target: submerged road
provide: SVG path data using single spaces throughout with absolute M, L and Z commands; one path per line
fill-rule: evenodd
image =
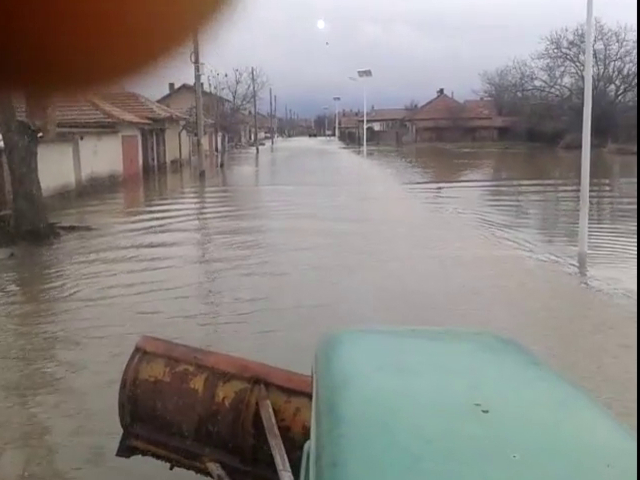
M 491 154 L 433 161 L 374 150 L 367 160 L 327 139 L 280 140 L 274 151 L 264 148 L 258 160 L 249 152 L 231 155 L 224 173 L 211 172 L 204 187 L 193 182 L 189 173 L 170 174 L 144 186 L 78 201 L 54 212 L 55 220 L 94 225 L 97 230 L 69 235 L 48 248 L 22 248 L 0 263 L 0 479 L 180 480 L 194 477 L 145 459 L 124 460 L 113 457 L 120 434 L 116 402 L 121 371 L 139 335 L 149 334 L 246 357 L 309 373 L 316 344 L 323 334 L 342 328 L 369 325 L 462 327 L 489 330 L 519 340 L 568 378 L 587 389 L 631 429 L 637 423 L 637 355 L 636 290 L 629 279 L 636 271 L 637 222 L 630 221 L 638 180 L 620 181 L 602 193 L 608 215 L 597 216 L 594 228 L 609 240 L 596 249 L 599 255 L 589 287 L 562 260 L 571 237 L 574 206 L 562 200 L 575 197 L 575 184 L 554 170 L 553 179 L 510 178 L 502 164 L 492 181 L 483 179 L 474 187 L 470 182 L 487 167 Z

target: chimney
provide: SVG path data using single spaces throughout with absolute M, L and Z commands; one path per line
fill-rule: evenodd
M 169 89 L 169 93 L 173 93 L 175 90 L 175 84 L 176 83 L 172 82 L 168 84 Z
M 437 90 L 437 94 L 438 98 L 439 96 L 443 96 L 445 93 L 445 89 L 443 88 L 441 88 Z

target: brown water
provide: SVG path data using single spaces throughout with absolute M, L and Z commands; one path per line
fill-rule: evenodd
M 400 180 L 427 205 L 464 217 L 482 227 L 487 234 L 504 241 L 538 259 L 557 263 L 571 273 L 577 273 L 580 159 L 578 154 L 543 149 L 497 150 L 473 150 L 462 148 L 421 147 L 400 153 L 393 151 L 378 152 L 383 164 L 394 170 Z M 582 272 L 586 284 L 612 294 L 637 299 L 637 158 L 606 155 L 596 153 L 592 167 L 592 177 L 589 233 L 590 237 L 588 271 Z M 401 166 L 389 159 L 402 159 Z
M 594 254 L 587 278 L 573 273 L 577 212 L 576 161 L 570 157 L 493 152 L 425 151 L 416 155 L 378 150 L 367 160 L 325 139 L 281 141 L 274 153 L 265 148 L 257 161 L 250 152 L 231 157 L 224 174 L 210 174 L 206 186 L 198 186 L 188 173 L 169 175 L 137 189 L 102 195 L 67 206 L 53 214 L 59 221 L 92 224 L 97 230 L 69 235 L 48 248 L 19 248 L 12 258 L 0 260 L 0 478 L 73 479 L 185 479 L 194 477 L 145 459 L 124 460 L 113 457 L 119 437 L 116 402 L 120 374 L 138 336 L 150 334 L 245 356 L 308 373 L 315 346 L 321 334 L 348 326 L 375 325 L 455 326 L 487 329 L 519 340 L 568 377 L 583 386 L 634 429 L 637 421 L 636 222 L 637 176 L 634 161 L 601 159 L 594 166 Z

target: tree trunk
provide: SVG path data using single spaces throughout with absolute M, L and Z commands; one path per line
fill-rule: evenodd
M 5 154 L 11 183 L 13 212 L 11 227 L 16 240 L 37 241 L 45 240 L 55 236 L 55 230 L 48 221 L 39 178 L 37 156 L 38 138 L 36 130 L 26 121 L 18 120 L 15 109 L 10 95 L 0 95 L 0 131 L 3 137 L 5 149 Z
M 5 175 L 4 160 L 4 155 L 3 150 L 0 149 L 0 214 L 5 211 L 9 209 L 9 204 L 7 196 L 8 191 L 7 187 L 7 183 L 8 180 Z

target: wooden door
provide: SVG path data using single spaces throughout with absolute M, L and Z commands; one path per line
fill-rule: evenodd
M 122 135 L 122 147 L 123 169 L 123 178 L 126 180 L 136 180 L 140 178 L 139 140 L 138 135 Z

